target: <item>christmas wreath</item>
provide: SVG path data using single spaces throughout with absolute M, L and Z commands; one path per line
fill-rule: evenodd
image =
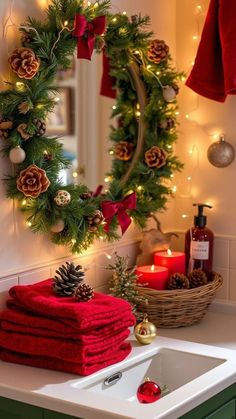
M 25 212 L 27 224 L 33 232 L 50 233 L 53 243 L 69 246 L 72 252 L 82 252 L 98 237 L 110 241 L 118 238 L 118 225 L 125 232 L 132 220 L 142 228 L 152 213 L 163 209 L 172 191 L 169 181 L 175 171 L 183 167 L 173 152 L 173 144 L 176 140 L 176 96 L 178 92 L 178 82 L 182 75 L 172 68 L 169 48 L 163 40 L 153 39 L 153 34 L 147 29 L 150 17 L 137 15 L 128 17 L 125 12 L 113 14 L 109 13 L 110 1 L 105 0 L 85 5 L 82 0 L 53 0 L 47 10 L 47 17 L 43 22 L 29 17 L 19 29 L 21 33 L 21 45 L 11 53 L 8 60 L 14 80 L 7 83 L 7 89 L 0 92 L 0 134 L 3 151 L 14 165 L 14 175 L 5 178 L 8 197 L 19 201 L 20 209 Z M 94 50 L 102 54 L 104 70 L 102 81 L 101 93 L 116 99 L 112 114 L 114 121 L 110 134 L 111 146 L 109 153 L 113 155 L 112 167 L 107 176 L 110 182 L 105 194 L 99 188 L 93 193 L 85 184 L 62 185 L 59 175 L 60 169 L 68 167 L 69 161 L 65 158 L 62 145 L 57 137 L 48 137 L 46 129 L 47 114 L 56 106 L 53 96 L 58 68 L 68 69 L 77 45 L 77 58 L 90 59 Z

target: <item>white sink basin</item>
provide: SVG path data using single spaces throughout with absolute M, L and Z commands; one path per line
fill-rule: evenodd
M 208 399 L 236 381 L 236 352 L 220 348 L 189 342 L 165 338 L 157 337 L 152 344 L 143 346 L 139 344 L 132 337 L 133 349 L 131 355 L 125 360 L 88 377 L 71 381 L 71 391 L 78 391 L 78 400 L 90 400 L 89 411 L 82 417 L 86 419 L 127 418 L 144 419 L 155 419 L 160 418 L 175 419 Z M 136 395 L 138 387 L 144 380 L 146 376 L 158 383 L 162 388 L 165 384 L 170 392 L 152 404 L 140 404 Z
M 144 381 L 145 377 L 149 377 L 153 381 L 157 382 L 162 389 L 166 384 L 170 392 L 171 392 L 195 379 L 203 374 L 225 362 L 226 359 L 217 358 L 180 351 L 167 348 L 158 348 L 154 355 L 148 355 L 142 360 L 128 367 L 119 369 L 115 372 L 84 387 L 85 390 L 102 394 L 107 397 L 114 397 L 131 402 L 138 403 L 136 395 L 138 385 Z

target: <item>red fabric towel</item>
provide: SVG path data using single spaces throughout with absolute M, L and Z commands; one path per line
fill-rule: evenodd
M 112 323 L 112 328 L 110 324 L 105 326 L 92 329 L 81 332 L 74 328 L 70 321 L 46 318 L 20 309 L 7 309 L 0 312 L 0 328 L 7 331 L 13 331 L 30 335 L 54 337 L 77 340 L 83 344 L 97 343 L 105 339 L 109 339 L 119 335 L 122 332 L 133 325 L 135 321 L 134 315 L 130 314 L 126 318 L 122 318 Z
M 194 66 L 190 75 L 187 80 L 186 85 L 199 94 L 208 98 L 221 102 L 225 101 L 227 94 L 236 94 L 236 32 L 235 30 L 236 0 L 211 0 L 203 30 Z
M 84 345 L 76 341 L 70 340 L 52 338 L 35 336 L 22 334 L 0 330 L 0 347 L 19 353 L 56 358 L 67 361 L 83 364 L 95 362 L 96 363 L 101 362 L 107 358 L 110 359 L 112 352 L 114 356 L 119 352 L 121 346 L 130 333 L 128 329 L 127 329 L 112 338 L 95 343 Z
M 71 326 L 79 330 L 87 330 L 108 325 L 112 328 L 112 324 L 122 318 L 126 318 L 131 315 L 131 307 L 129 303 L 119 298 L 99 293 L 94 293 L 94 298 L 86 302 L 78 302 L 72 297 L 61 297 L 55 294 L 52 288 L 52 280 L 50 279 L 31 285 L 20 285 L 12 287 L 9 292 L 12 299 L 9 303 L 13 308 L 21 308 L 48 318 L 58 319 L 61 321 L 65 320 L 70 321 Z
M 100 361 L 93 361 L 91 364 L 90 362 L 83 364 L 66 361 L 60 359 L 40 356 L 30 356 L 26 354 L 22 354 L 12 351 L 0 348 L 0 359 L 6 362 L 9 362 L 43 368 L 72 373 L 85 376 L 93 373 L 101 369 L 121 361 L 127 357 L 131 351 L 131 346 L 129 342 L 123 342 L 120 347 L 118 352 L 110 351 L 109 358 L 104 359 Z

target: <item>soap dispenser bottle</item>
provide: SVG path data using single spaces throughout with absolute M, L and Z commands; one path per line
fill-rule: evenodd
M 213 252 L 214 235 L 212 231 L 206 227 L 207 217 L 203 213 L 204 207 L 209 208 L 213 208 L 209 205 L 205 204 L 192 204 L 198 207 L 198 215 L 194 216 L 194 226 L 189 229 L 186 233 L 185 238 L 186 269 L 186 274 L 190 273 L 194 269 L 199 269 L 203 270 L 206 274 L 210 274 L 212 272 Z

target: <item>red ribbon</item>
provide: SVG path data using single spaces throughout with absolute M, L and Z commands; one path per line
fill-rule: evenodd
M 101 83 L 100 91 L 100 95 L 111 98 L 116 98 L 117 94 L 116 89 L 115 91 L 114 87 L 116 84 L 116 78 L 110 75 L 111 68 L 109 59 L 106 55 L 106 51 L 103 47 L 103 69 Z
M 104 33 L 106 24 L 106 16 L 99 16 L 90 22 L 88 22 L 84 16 L 80 14 L 76 14 L 75 18 L 74 29 L 72 33 L 73 36 L 78 37 L 77 50 L 77 58 L 82 58 L 90 60 L 94 49 L 95 39 L 96 35 L 101 35 Z
M 109 231 L 110 223 L 113 217 L 116 215 L 123 235 L 129 226 L 131 222 L 131 218 L 129 216 L 126 212 L 127 209 L 135 209 L 136 207 L 136 194 L 134 193 L 130 193 L 132 194 L 126 196 L 123 200 L 119 201 L 102 201 L 101 204 L 102 212 L 104 217 L 106 221 L 105 231 Z

